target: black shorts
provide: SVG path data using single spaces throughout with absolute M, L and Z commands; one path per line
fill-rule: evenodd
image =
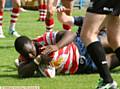
M 119 16 L 120 12 L 120 0 L 91 0 L 90 4 L 87 10 L 87 12 L 95 13 L 100 14 L 112 15 Z

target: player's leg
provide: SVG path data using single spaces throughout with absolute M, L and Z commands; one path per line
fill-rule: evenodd
M 119 60 L 115 54 L 116 53 L 108 53 L 110 54 L 106 54 L 106 58 L 108 63 L 108 67 L 111 69 L 115 68 L 116 67 L 120 66 L 120 64 Z
M 66 10 L 65 13 L 70 16 L 71 15 L 73 6 L 74 0 L 61 0 L 63 6 L 65 6 L 65 7 L 70 9 L 71 10 Z M 71 30 L 71 26 L 69 25 L 63 24 L 63 29 L 66 30 Z
M 45 21 L 47 12 L 47 1 L 45 0 L 38 0 L 38 6 L 39 4 L 38 9 L 39 13 L 39 17 L 38 21 Z
M 20 12 L 21 0 L 12 0 L 12 5 L 13 5 L 11 17 L 9 30 L 10 34 L 15 36 L 17 37 L 21 36 L 16 32 L 15 28 L 18 17 Z
M 69 25 L 72 26 L 74 25 L 82 27 L 80 26 L 82 26 L 84 17 L 80 16 L 71 16 L 67 15 L 64 11 L 66 10 L 70 10 L 68 9 L 63 6 L 58 6 L 57 9 L 57 17 L 59 21 L 63 24 Z
M 98 85 L 97 89 L 103 89 L 108 88 L 106 89 L 114 88 L 112 89 L 116 88 L 115 89 L 117 88 L 117 85 L 115 81 L 114 82 L 111 76 L 108 68 L 107 63 L 105 56 L 105 52 L 101 44 L 98 40 L 97 37 L 99 30 L 99 28 L 102 22 L 104 21 L 105 17 L 104 15 L 107 15 L 111 13 L 111 10 L 109 10 L 103 9 L 109 7 L 113 8 L 113 7 L 115 4 L 111 1 L 115 2 L 115 0 L 111 0 L 110 2 L 106 0 L 107 1 L 102 0 L 99 0 L 95 1 L 91 1 L 91 3 L 87 10 L 87 12 L 86 16 L 84 20 L 83 26 L 81 32 L 81 37 L 85 44 L 87 48 L 88 52 L 96 65 L 101 78 L 104 80 L 98 84 Z M 114 5 L 112 5 L 113 3 Z
M 5 38 L 5 37 L 3 33 L 2 24 L 3 18 L 3 14 L 5 3 L 6 0 L 0 0 L 0 38 Z
M 88 52 L 96 65 L 98 69 L 98 71 L 100 75 L 100 77 L 103 79 L 103 83 L 107 84 L 106 85 L 110 83 L 110 85 L 113 81 L 113 80 L 110 74 L 107 64 L 105 56 L 105 52 L 101 44 L 98 40 L 97 38 L 99 30 L 99 27 L 103 21 L 105 17 L 104 15 L 95 14 L 87 12 L 86 16 L 84 20 L 83 26 L 81 32 L 81 37 L 85 44 L 87 48 Z M 98 85 L 98 88 L 99 89 L 99 87 L 100 87 L 102 86 Z
M 54 17 L 53 19 L 54 9 L 55 9 L 53 4 L 55 0 L 47 0 L 47 14 L 45 22 L 46 26 L 46 30 L 47 32 L 53 30 L 54 24 Z
M 118 16 L 109 16 L 108 23 L 108 40 L 111 46 L 115 52 L 119 60 L 119 64 L 120 62 L 120 17 Z

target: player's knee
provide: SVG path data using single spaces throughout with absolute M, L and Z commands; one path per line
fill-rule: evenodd
M 21 6 L 21 4 L 17 3 L 12 6 L 15 8 L 20 8 Z
M 4 6 L 2 4 L 0 7 L 0 11 L 4 11 Z
M 81 35 L 82 36 L 80 36 L 82 41 L 86 44 L 90 42 L 92 38 L 90 37 L 93 37 L 87 34 L 83 34 L 83 31 Z
M 47 18 L 49 18 L 53 16 L 53 12 L 54 11 L 50 10 L 48 11 L 47 12 Z
M 4 11 L 3 7 L 2 10 L 0 7 L 0 12 L 3 12 Z

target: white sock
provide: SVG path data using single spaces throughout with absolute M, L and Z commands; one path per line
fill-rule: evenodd
M 10 26 L 9 30 L 10 28 L 10 31 L 15 31 L 15 27 L 16 23 L 11 23 Z
M 3 34 L 2 26 L 0 26 L 0 34 Z

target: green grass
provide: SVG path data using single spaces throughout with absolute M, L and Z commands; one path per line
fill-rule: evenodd
M 56 76 L 56 77 L 52 79 L 46 78 L 36 78 L 20 79 L 18 78 L 17 73 L 16 67 L 14 65 L 14 60 L 18 57 L 18 53 L 15 50 L 13 46 L 13 45 L 15 38 L 8 34 L 9 23 L 10 17 L 10 12 L 5 12 L 4 15 L 3 27 L 6 38 L 4 39 L 0 39 L 0 86 L 27 86 L 36 85 L 41 87 L 41 89 L 95 89 L 95 87 L 97 83 L 96 81 L 98 80 L 99 76 L 98 74 L 80 75 L 76 75 Z M 44 23 L 42 22 L 38 22 L 36 21 L 38 17 L 38 12 L 36 11 L 29 11 L 31 12 L 22 13 L 20 14 L 19 19 L 16 26 L 16 30 L 22 35 L 26 35 L 32 38 L 33 38 L 40 35 L 44 33 L 45 29 Z M 118 67 L 118 71 L 114 73 L 112 73 L 113 78 L 118 82 L 118 85 L 120 85 L 120 76 L 119 69 Z M 55 16 L 55 30 L 60 30 L 62 29 L 61 25 L 56 18 L 56 13 Z M 77 9 L 76 11 L 75 9 L 73 15 L 84 15 L 84 10 L 81 11 Z M 73 27 L 73 30 L 76 31 L 76 27 Z

